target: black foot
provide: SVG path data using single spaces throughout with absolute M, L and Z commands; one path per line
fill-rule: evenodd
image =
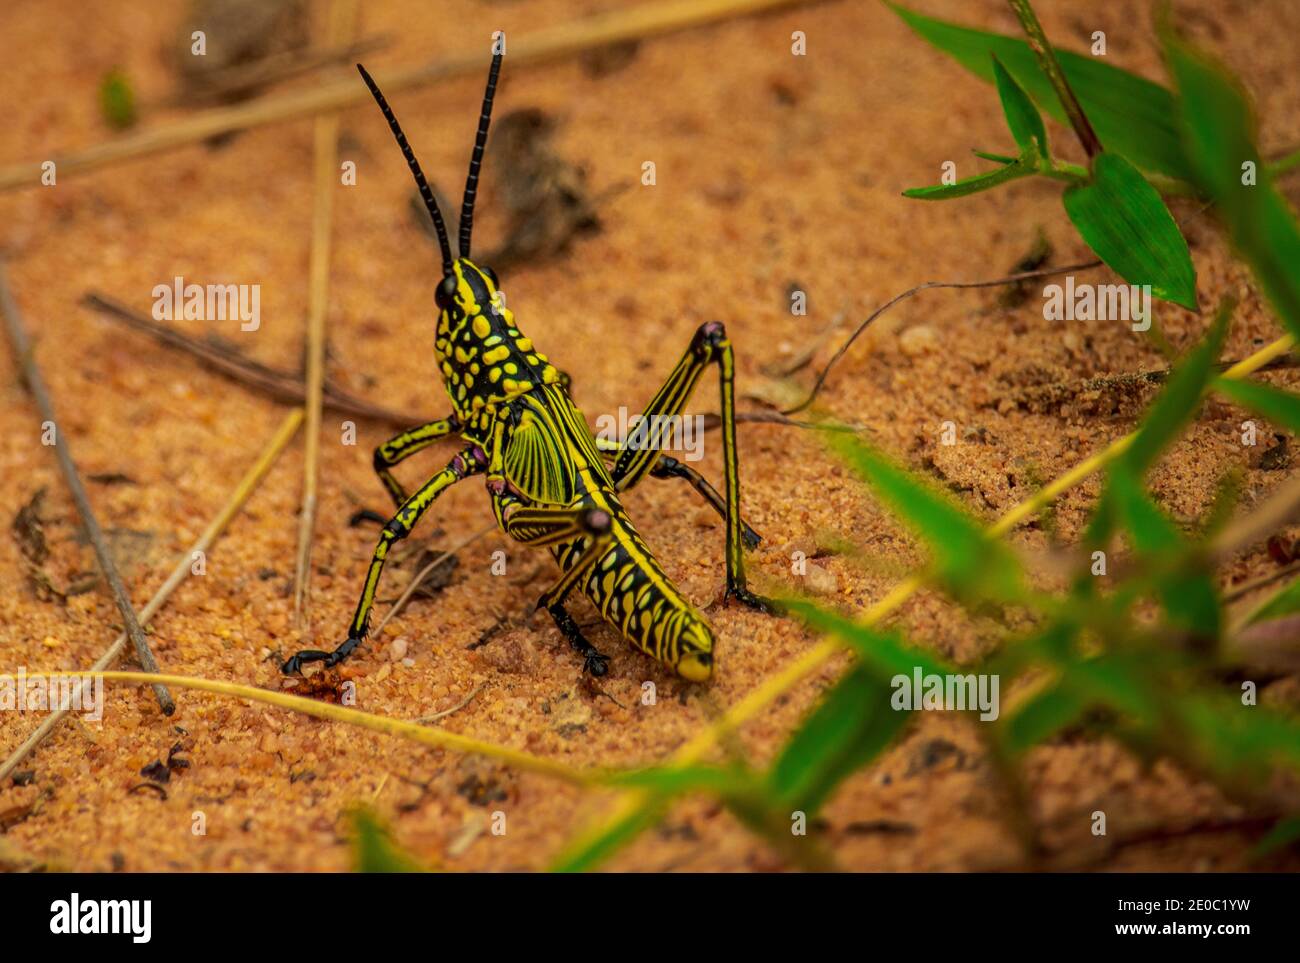
M 593 646 L 585 653 L 584 662 L 584 671 L 595 677 L 604 677 L 608 671 L 608 657 L 598 651 Z
M 299 673 L 303 664 L 315 662 L 323 662 L 326 668 L 333 667 L 348 657 L 357 647 L 362 639 L 350 637 L 331 652 L 327 652 L 320 650 L 301 650 L 283 663 L 281 667 L 282 674 L 291 675 Z
M 388 518 L 373 510 L 369 509 L 360 509 L 350 516 L 348 523 L 349 527 L 356 527 L 363 522 L 372 522 L 382 526 L 388 522 Z
M 742 541 L 746 549 L 753 551 L 761 544 L 762 540 L 761 536 L 757 533 L 747 524 L 742 521 Z
M 754 610 L 768 615 L 779 616 L 784 615 L 784 610 L 776 601 L 754 593 L 744 586 L 728 585 L 723 594 L 722 602 L 725 604 L 732 599 Z
M 608 671 L 608 657 L 598 651 L 584 636 L 576 623 L 561 603 L 546 607 L 557 627 L 569 643 L 584 659 L 583 670 L 595 677 L 604 677 Z

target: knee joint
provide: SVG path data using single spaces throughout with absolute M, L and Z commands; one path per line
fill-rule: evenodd
M 726 332 L 724 324 L 719 321 L 705 322 L 697 329 L 693 343 L 696 352 L 702 356 L 706 356 L 726 341 Z
M 389 543 L 402 540 L 410 534 L 410 526 L 398 516 L 389 520 L 384 526 L 381 533 L 381 537 L 384 541 Z

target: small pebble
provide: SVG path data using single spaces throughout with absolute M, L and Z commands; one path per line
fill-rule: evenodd
M 820 565 L 809 563 L 804 578 L 804 585 L 812 593 L 825 596 L 833 595 L 838 592 L 838 580 L 834 573 Z
M 391 661 L 398 662 L 406 658 L 409 645 L 407 640 L 403 637 L 398 637 L 391 642 L 389 646 Z
M 787 558 L 794 559 L 796 553 L 801 553 L 804 559 L 810 559 L 816 556 L 818 548 L 816 541 L 813 537 L 805 535 L 796 538 L 789 542 L 783 547 L 782 552 Z
M 904 330 L 899 337 L 899 347 L 904 354 L 910 357 L 915 357 L 932 352 L 938 346 L 938 336 L 932 327 L 925 325 L 917 325 Z

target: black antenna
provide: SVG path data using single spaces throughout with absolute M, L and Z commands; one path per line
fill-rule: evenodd
M 451 274 L 453 259 L 446 227 L 434 196 L 415 156 L 395 116 L 375 82 L 362 65 L 358 62 L 357 69 L 383 113 L 412 173 L 424 202 L 434 222 L 441 248 L 444 274 Z
M 459 249 L 461 257 L 469 257 L 470 251 L 473 213 L 480 167 L 486 144 L 491 113 L 502 57 L 502 53 L 496 53 L 493 58 L 489 73 L 475 144 L 469 167 L 460 220 Z

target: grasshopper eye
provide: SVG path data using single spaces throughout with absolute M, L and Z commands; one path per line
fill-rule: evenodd
M 452 307 L 458 288 L 458 282 L 454 275 L 446 275 L 439 284 L 435 294 L 435 300 L 439 308 L 446 309 Z

